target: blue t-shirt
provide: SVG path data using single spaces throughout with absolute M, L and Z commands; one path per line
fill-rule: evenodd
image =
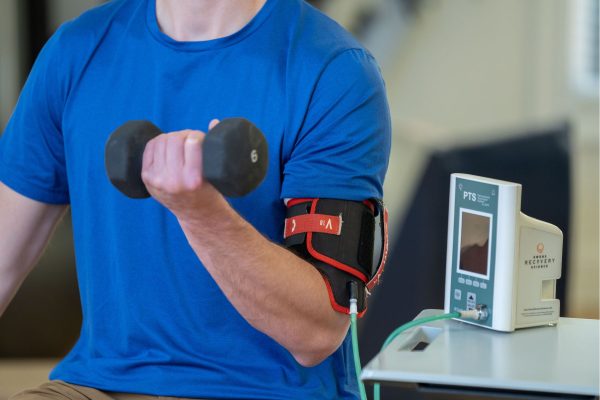
M 174 215 L 153 199 L 135 200 L 125 197 L 111 185 L 104 171 L 104 146 L 109 135 L 120 125 L 131 119 L 149 119 L 166 132 L 188 128 L 206 130 L 210 119 L 242 116 L 254 122 L 265 134 L 269 147 L 269 168 L 265 181 L 248 196 L 227 201 L 269 240 L 282 243 L 285 198 L 317 197 L 359 200 L 382 196 L 382 184 L 387 165 L 390 143 L 390 122 L 383 80 L 371 55 L 334 22 L 301 0 L 270 0 L 244 28 L 229 37 L 200 42 L 178 42 L 164 35 L 157 25 L 154 0 L 117 0 L 92 10 L 61 27 L 43 49 L 31 73 L 0 144 L 0 180 L 19 193 L 41 202 L 71 205 L 79 286 L 84 320 L 78 342 L 51 374 L 51 378 L 111 391 L 187 397 L 250 399 L 356 399 L 357 386 L 349 337 L 327 360 L 312 368 L 301 367 L 284 347 L 250 326 L 230 304 L 188 244 Z

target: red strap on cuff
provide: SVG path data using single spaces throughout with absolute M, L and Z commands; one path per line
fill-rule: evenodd
M 319 214 L 305 214 L 285 219 L 284 239 L 294 235 L 311 232 L 331 234 L 339 236 L 341 234 L 342 218 L 341 214 L 338 216 Z

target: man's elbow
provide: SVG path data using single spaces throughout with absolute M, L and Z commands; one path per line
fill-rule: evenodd
M 346 329 L 319 335 L 315 335 L 310 338 L 306 338 L 307 340 L 299 350 L 291 352 L 293 356 L 298 363 L 304 367 L 313 367 L 321 363 L 338 349 L 346 336 L 347 330 L 347 326 Z
M 302 366 L 308 368 L 313 367 L 318 365 L 330 356 L 335 350 L 328 352 L 297 352 L 293 355 L 296 361 Z

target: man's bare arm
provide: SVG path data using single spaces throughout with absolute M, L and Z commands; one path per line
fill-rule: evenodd
M 0 182 L 0 316 L 5 311 L 21 284 L 32 269 L 45 247 L 55 227 L 67 208 L 65 205 L 51 205 L 35 201 L 20 195 Z
M 349 316 L 332 310 L 325 283 L 319 272 L 311 265 L 280 246 L 270 242 L 233 210 L 219 192 L 211 185 L 203 182 L 201 170 L 201 145 L 203 133 L 195 131 L 182 131 L 159 136 L 148 143 L 145 150 L 142 177 L 151 195 L 175 214 L 192 248 L 233 306 L 253 327 L 271 337 L 289 351 L 301 365 L 310 366 L 318 364 L 337 349 L 345 337 L 349 326 Z
M 345 337 L 349 326 L 349 317 L 332 309 L 323 278 L 313 266 L 282 247 L 270 242 L 235 212 L 219 194 L 215 193 L 214 200 L 197 212 L 179 216 L 179 221 L 191 246 L 231 303 L 252 326 L 271 337 L 287 349 L 301 365 L 310 366 L 318 364 L 337 349 Z

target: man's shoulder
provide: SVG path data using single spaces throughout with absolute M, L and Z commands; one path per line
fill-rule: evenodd
M 345 28 L 325 14 L 311 5 L 302 0 L 295 0 L 298 8 L 298 15 L 294 31 L 294 34 L 297 39 L 292 42 L 292 49 L 300 57 L 304 60 L 303 64 L 309 63 L 313 65 L 319 65 L 323 66 L 339 55 L 349 50 L 361 52 L 368 54 L 368 52 Z
M 136 6 L 137 2 L 130 0 L 113 0 L 99 6 L 89 9 L 76 18 L 62 24 L 54 35 L 53 39 L 66 47 L 89 44 L 97 42 L 103 37 L 110 28 L 123 22 L 134 13 L 129 10 Z

